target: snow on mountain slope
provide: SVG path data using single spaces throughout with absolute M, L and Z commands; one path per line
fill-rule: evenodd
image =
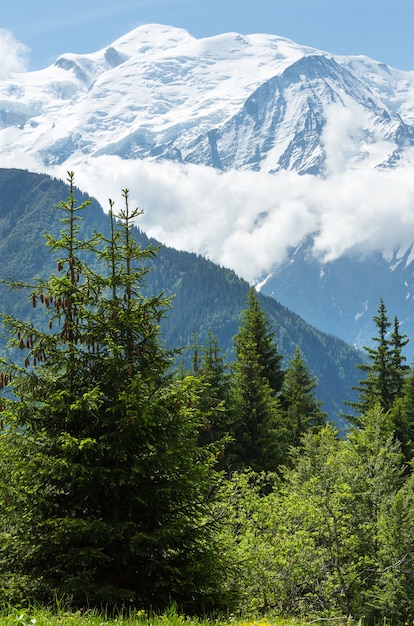
M 52 66 L 41 71 L 15 75 L 0 83 L 0 143 L 2 156 L 25 153 L 47 166 L 64 163 L 70 156 L 115 154 L 127 159 L 135 158 L 166 159 L 209 165 L 224 171 L 233 168 L 272 171 L 287 169 L 308 173 L 323 173 L 326 154 L 321 139 L 330 105 L 355 102 L 367 115 L 363 141 L 355 143 L 359 158 L 372 154 L 374 145 L 382 140 L 388 144 L 375 165 L 388 166 L 404 155 L 404 147 L 414 145 L 414 106 L 408 106 L 414 99 L 414 74 L 391 69 L 365 58 L 353 57 L 334 57 L 276 36 L 228 34 L 197 40 L 184 30 L 159 25 L 141 26 L 114 42 L 112 46 L 90 55 L 64 54 Z
M 167 144 L 178 137 L 184 142 L 228 118 L 237 111 L 254 88 L 303 53 L 301 48 L 280 38 L 264 36 L 243 37 L 234 33 L 197 41 L 184 30 L 153 25 L 136 29 L 106 49 L 90 55 L 67 54 L 59 58 L 54 65 L 42 71 L 20 74 L 0 83 L 0 118 L 2 127 L 0 138 L 3 154 L 17 149 L 28 150 L 46 164 L 61 162 L 77 151 L 87 154 L 116 153 L 124 156 L 153 156 L 158 146 Z
M 308 54 L 289 65 L 283 72 L 262 83 L 246 101 L 239 113 L 226 122 L 219 128 L 209 132 L 208 138 L 202 137 L 200 142 L 204 150 L 198 144 L 195 150 L 185 159 L 197 162 L 207 162 L 223 169 L 242 166 L 273 172 L 286 169 L 304 173 L 319 174 L 324 172 L 326 156 L 322 140 L 328 109 L 333 105 L 349 106 L 356 102 L 366 116 L 366 125 L 359 141 L 355 137 L 354 150 L 357 159 L 365 159 L 373 154 L 381 140 L 387 141 L 388 151 L 383 156 L 382 166 L 405 147 L 414 143 L 414 127 L 403 123 L 398 114 L 384 108 L 384 104 L 358 76 L 334 59 L 318 54 Z M 224 156 L 220 160 L 208 159 L 208 146 L 214 131 L 215 152 Z

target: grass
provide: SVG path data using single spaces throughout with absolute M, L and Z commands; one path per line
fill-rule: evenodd
M 44 608 L 37 609 L 3 609 L 0 613 L 0 626 L 305 626 L 306 621 L 279 619 L 239 619 L 232 616 L 226 619 L 219 619 L 215 620 L 191 618 L 178 614 L 174 609 L 160 616 L 148 617 L 142 609 L 128 614 L 108 615 L 94 611 L 78 611 L 74 612 L 63 610 L 51 610 Z

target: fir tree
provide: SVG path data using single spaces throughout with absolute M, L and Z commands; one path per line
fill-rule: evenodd
M 200 432 L 207 418 L 199 409 L 202 381 L 190 376 L 177 380 L 170 374 L 171 355 L 163 349 L 159 336 L 159 321 L 171 303 L 162 296 L 144 296 L 142 290 L 148 268 L 147 260 L 155 256 L 157 249 L 138 247 L 131 235 L 132 224 L 141 212 L 128 207 L 128 190 L 124 190 L 125 207 L 115 219 L 110 201 L 111 234 L 107 239 L 98 234 L 86 241 L 78 240 L 79 214 L 88 203 L 76 206 L 71 172 L 69 199 L 58 206 L 63 213 L 63 228 L 59 238 L 48 237 L 48 244 L 57 256 L 57 273 L 44 280 L 39 279 L 29 288 L 33 307 L 43 306 L 49 321 L 46 331 L 9 316 L 3 317 L 11 345 L 22 350 L 24 363 L 3 360 L 0 381 L 4 391 L 2 412 L 5 428 L 0 440 L 2 520 L 0 542 L 0 585 L 5 601 L 51 601 L 55 595 L 66 598 L 78 606 L 133 603 L 146 607 L 162 608 L 172 601 L 203 611 L 213 597 L 216 602 L 221 578 L 219 550 L 215 543 L 214 525 L 211 515 L 211 500 L 215 479 L 216 447 L 199 445 Z M 85 252 L 92 253 L 104 269 L 100 274 L 82 259 Z
M 400 335 L 400 326 L 397 316 L 394 317 L 393 331 L 391 335 L 391 346 L 390 363 L 391 391 L 394 398 L 399 397 L 402 393 L 407 372 L 409 371 L 409 366 L 405 364 L 406 358 L 403 352 L 404 347 L 408 344 L 409 340 L 406 335 Z
M 229 383 L 229 377 L 223 356 L 220 349 L 217 338 L 209 331 L 206 345 L 200 347 L 195 344 L 193 355 L 193 366 L 194 374 L 202 379 L 204 386 L 204 390 L 200 400 L 200 405 L 205 414 L 211 415 L 211 418 L 205 422 L 204 428 L 200 436 L 203 443 L 218 441 L 224 441 L 227 437 L 229 432 L 228 415 Z M 224 449 L 219 456 L 223 457 Z
M 284 374 L 282 366 L 283 355 L 279 354 L 275 338 L 275 334 L 259 303 L 255 289 L 251 287 L 248 292 L 246 307 L 241 314 L 240 326 L 237 334 L 234 338 L 234 349 L 237 358 L 247 341 L 253 341 L 258 358 L 259 364 L 262 368 L 263 375 L 267 380 L 272 391 L 276 396 L 280 391 L 282 386 Z
M 406 377 L 401 395 L 396 398 L 390 410 L 390 413 L 394 429 L 396 438 L 400 443 L 404 459 L 408 464 L 414 457 L 414 372 Z

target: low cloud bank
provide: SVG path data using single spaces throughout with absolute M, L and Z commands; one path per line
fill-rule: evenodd
M 285 260 L 288 249 L 299 244 L 308 234 L 313 236 L 313 252 L 323 261 L 333 260 L 345 254 L 366 254 L 374 250 L 389 251 L 398 246 L 406 247 L 414 241 L 414 179 L 412 167 L 408 166 L 386 171 L 367 169 L 351 170 L 333 174 L 324 179 L 284 172 L 274 175 L 254 172 L 236 171 L 220 173 L 208 167 L 179 165 L 171 162 L 125 161 L 113 156 L 105 156 L 85 161 L 72 163 L 77 185 L 98 199 L 106 211 L 109 197 L 115 201 L 115 207 L 122 207 L 122 189 L 129 188 L 131 203 L 145 211 L 138 222 L 141 229 L 161 242 L 178 249 L 199 253 L 220 264 L 233 269 L 248 281 L 253 282 L 262 278 Z M 62 170 L 54 173 L 63 178 L 66 173 Z

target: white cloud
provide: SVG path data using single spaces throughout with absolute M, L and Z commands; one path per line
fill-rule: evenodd
M 410 164 L 395 170 L 380 171 L 367 166 L 331 174 L 324 179 L 284 172 L 274 175 L 254 172 L 236 171 L 221 174 L 210 168 L 191 165 L 185 166 L 170 162 L 124 161 L 117 157 L 107 156 L 91 159 L 85 162 L 74 162 L 54 174 L 64 178 L 67 169 L 74 169 L 77 185 L 98 199 L 104 208 L 108 208 L 108 197 L 116 200 L 115 208 L 122 206 L 122 189 L 129 188 L 131 203 L 145 210 L 138 223 L 143 230 L 160 241 L 176 248 L 199 253 L 224 266 L 230 267 L 250 282 L 260 279 L 282 262 L 289 247 L 298 245 L 307 235 L 314 234 L 314 253 L 328 262 L 344 254 L 365 254 L 378 249 L 388 251 L 401 244 L 406 245 L 414 241 L 414 152 Z
M 8 78 L 12 73 L 25 71 L 27 69 L 29 53 L 29 49 L 27 46 L 15 39 L 12 33 L 4 29 L 0 29 L 0 56 L 1 60 L 0 69 L 0 80 Z

